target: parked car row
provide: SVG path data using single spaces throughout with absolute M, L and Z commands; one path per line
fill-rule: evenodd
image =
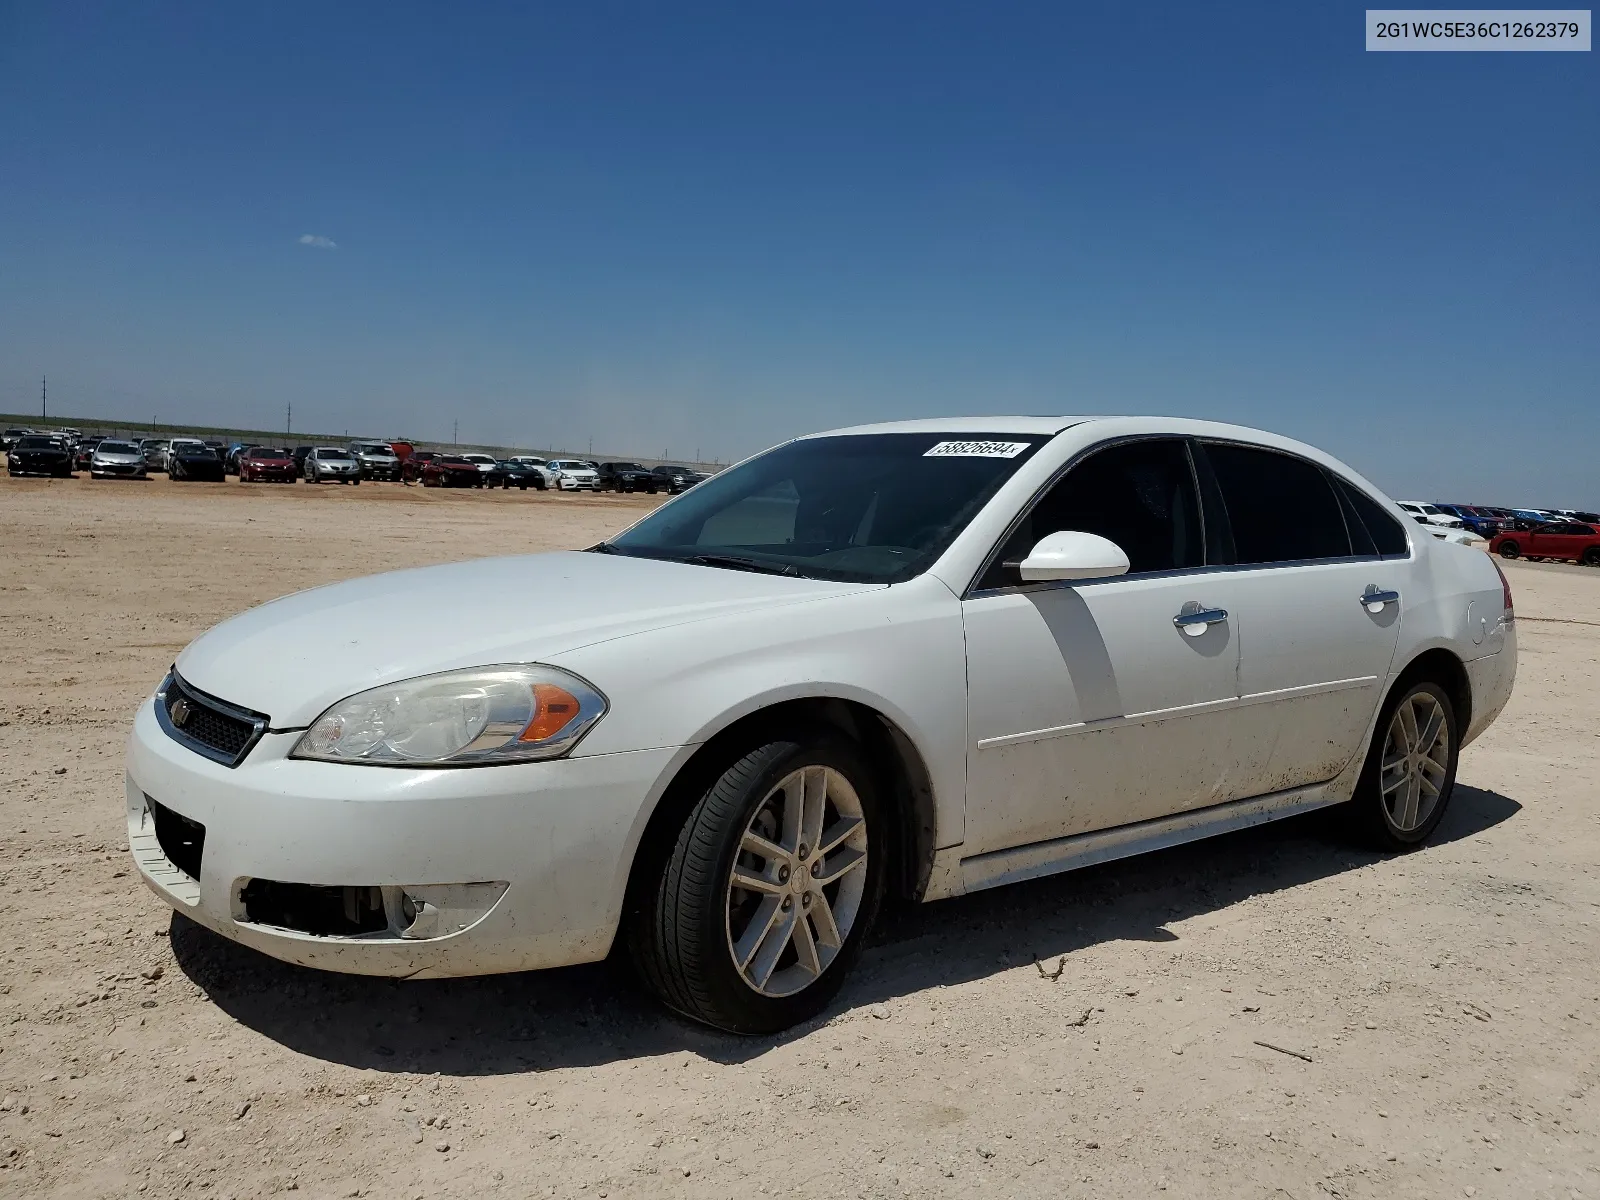
M 1551 559 L 1600 566 L 1600 514 L 1582 510 L 1520 509 L 1438 502 L 1399 501 L 1397 505 L 1438 539 L 1465 542 L 1488 540 L 1490 550 L 1506 558 Z

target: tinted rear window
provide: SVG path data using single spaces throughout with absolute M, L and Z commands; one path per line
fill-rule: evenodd
M 1332 481 L 1344 504 L 1354 550 L 1358 554 L 1376 553 L 1386 557 L 1405 556 L 1409 551 L 1404 529 L 1399 520 L 1383 506 L 1352 484 L 1335 476 Z
M 1320 466 L 1288 454 L 1233 444 L 1206 443 L 1205 448 L 1228 514 L 1238 564 L 1258 564 L 1344 557 L 1353 553 L 1338 499 Z

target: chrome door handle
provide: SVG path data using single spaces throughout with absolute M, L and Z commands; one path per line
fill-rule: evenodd
M 1226 622 L 1229 614 L 1223 609 L 1206 609 L 1193 602 L 1188 602 L 1177 616 L 1173 618 L 1174 625 L 1186 635 L 1196 637 L 1203 635 L 1212 624 Z
M 1400 592 L 1392 590 L 1380 590 L 1374 587 L 1361 594 L 1360 602 L 1370 613 L 1380 613 L 1387 604 L 1399 602 Z

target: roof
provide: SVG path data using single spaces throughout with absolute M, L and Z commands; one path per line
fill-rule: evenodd
M 960 416 L 887 422 L 835 429 L 806 435 L 812 437 L 843 435 L 897 433 L 925 433 L 1054 435 L 1071 426 L 1093 418 L 1079 416 Z

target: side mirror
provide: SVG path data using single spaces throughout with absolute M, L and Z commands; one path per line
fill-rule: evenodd
M 1095 534 L 1077 531 L 1060 531 L 1048 535 L 1039 541 L 1018 567 L 1023 581 L 1043 581 L 1104 578 L 1125 574 L 1129 570 L 1130 562 L 1125 552 L 1112 541 Z

